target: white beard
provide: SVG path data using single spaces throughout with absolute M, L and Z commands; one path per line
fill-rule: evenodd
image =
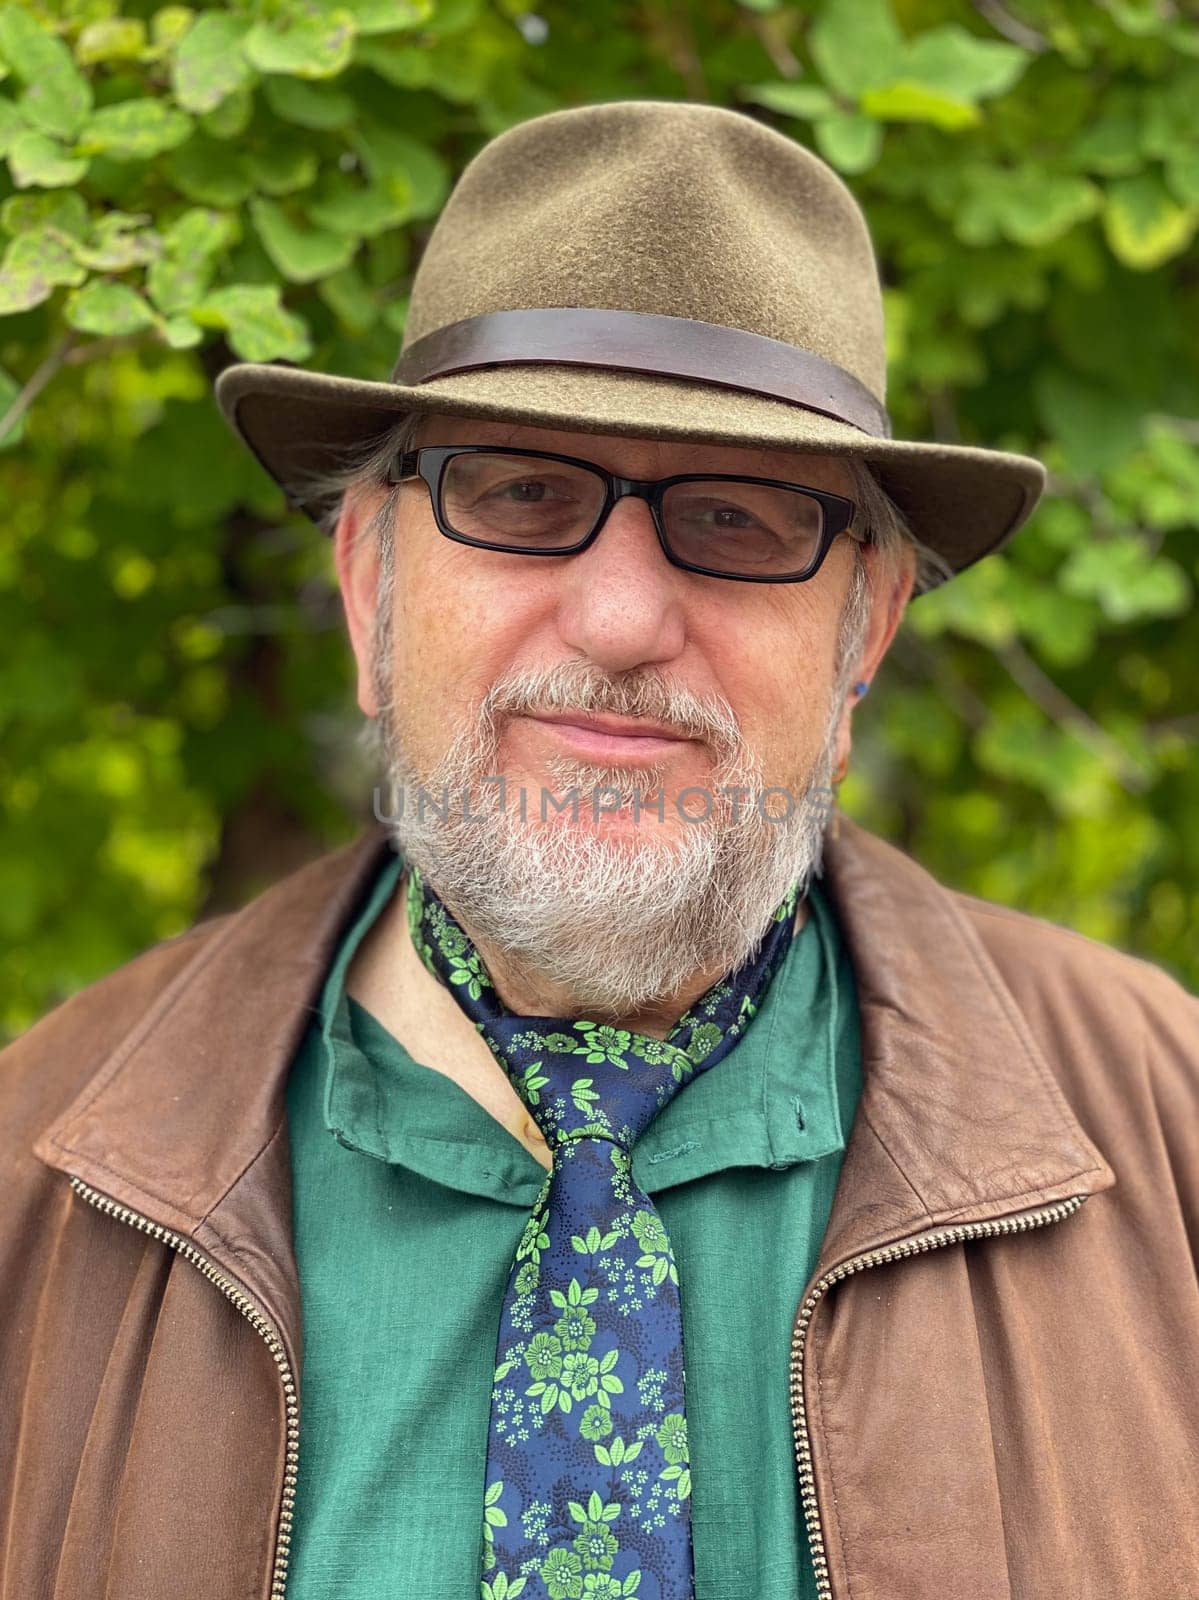
M 419 870 L 474 940 L 502 949 L 507 969 L 540 987 L 549 984 L 571 995 L 574 1012 L 601 1020 L 626 1018 L 683 990 L 698 972 L 729 973 L 754 953 L 777 907 L 796 882 L 802 894 L 819 866 L 831 802 L 835 736 L 866 614 L 859 592 L 847 604 L 841 658 L 821 752 L 801 787 L 792 791 L 788 815 L 778 795 L 764 799 L 761 765 L 745 743 L 728 702 L 703 702 L 654 674 L 630 673 L 614 678 L 581 659 L 505 678 L 489 690 L 473 726 L 460 732 L 434 770 L 417 770 L 387 695 L 379 695 L 377 738 L 391 794 L 383 792 L 380 811 L 402 856 Z M 520 791 L 500 796 L 497 759 L 497 715 L 554 708 L 650 717 L 708 742 L 718 755 L 709 784 L 711 815 L 692 824 L 671 819 L 671 836 L 652 836 L 662 824 L 645 799 L 660 792 L 660 768 L 617 768 L 556 757 L 548 769 L 559 794 L 578 788 L 581 816 L 588 816 L 596 787 L 644 797 L 640 824 L 617 839 L 551 810 L 542 822 L 540 794 L 527 793 L 527 821 L 520 818 Z M 382 665 L 390 660 L 385 627 L 376 643 L 376 690 Z M 693 794 L 685 809 L 698 814 L 702 801 Z M 417 805 L 422 788 L 435 804 Z

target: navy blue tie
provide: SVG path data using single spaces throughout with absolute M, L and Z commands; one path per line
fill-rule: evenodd
M 501 1312 L 484 1484 L 481 1600 L 694 1600 L 682 1327 L 677 1274 L 670 1243 L 656 1208 L 631 1177 L 634 1142 L 680 1089 L 727 1054 L 746 1030 L 788 950 L 798 885 L 777 909 L 753 956 L 706 992 L 662 1040 L 590 1021 L 513 1015 L 500 1000 L 475 946 L 433 890 L 410 868 L 406 904 L 412 939 L 426 967 L 443 981 L 477 1027 L 545 1137 L 553 1162 L 517 1248 Z

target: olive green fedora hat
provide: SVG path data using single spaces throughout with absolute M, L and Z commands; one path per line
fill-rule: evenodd
M 883 310 L 875 258 L 864 214 L 843 180 L 816 155 L 746 114 L 688 102 L 623 101 L 555 112 L 526 121 L 493 138 L 467 165 L 432 231 L 414 280 L 400 357 L 389 379 L 376 381 L 312 371 L 284 363 L 234 363 L 215 380 L 216 399 L 229 424 L 299 509 L 317 521 L 320 509 L 304 492 L 310 476 L 345 463 L 345 453 L 413 412 L 471 416 L 592 433 L 775 448 L 866 459 L 921 540 L 959 571 L 1000 546 L 1028 517 L 1044 485 L 1045 469 L 1033 458 L 984 448 L 893 438 L 887 412 Z

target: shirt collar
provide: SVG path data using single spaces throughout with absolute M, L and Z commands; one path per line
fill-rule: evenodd
M 633 1178 L 648 1194 L 732 1167 L 784 1168 L 844 1148 L 846 1138 L 837 1078 L 838 1041 L 851 1020 L 846 1002 L 852 979 L 823 890 L 813 884 L 807 902 L 810 911 L 745 1035 L 720 1062 L 691 1081 L 661 1112 L 633 1149 Z M 342 1146 L 409 1169 L 449 1187 L 530 1207 L 544 1182 L 547 1170 L 489 1113 L 452 1080 L 417 1063 L 371 1013 L 345 993 L 345 976 L 355 951 L 394 892 L 404 869 L 402 859 L 394 856 L 385 863 L 335 955 L 322 992 L 319 1010 L 326 1126 Z

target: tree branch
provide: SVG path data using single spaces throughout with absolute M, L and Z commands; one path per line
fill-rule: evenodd
M 1048 39 L 1028 24 L 1013 16 L 999 0 L 971 0 L 975 10 L 994 28 L 1007 39 L 1025 49 L 1042 54 L 1050 48 Z
M 1152 781 L 1152 775 L 1054 682 L 1018 642 L 1013 641 L 998 650 L 998 656 L 1016 683 L 1055 723 L 1069 728 L 1112 770 L 1126 788 L 1138 792 L 1144 791 Z
M 66 332 L 58 343 L 43 360 L 14 399 L 8 410 L 0 420 L 0 439 L 5 438 L 21 419 L 37 397 L 67 360 L 78 341 L 76 331 L 72 329 Z

